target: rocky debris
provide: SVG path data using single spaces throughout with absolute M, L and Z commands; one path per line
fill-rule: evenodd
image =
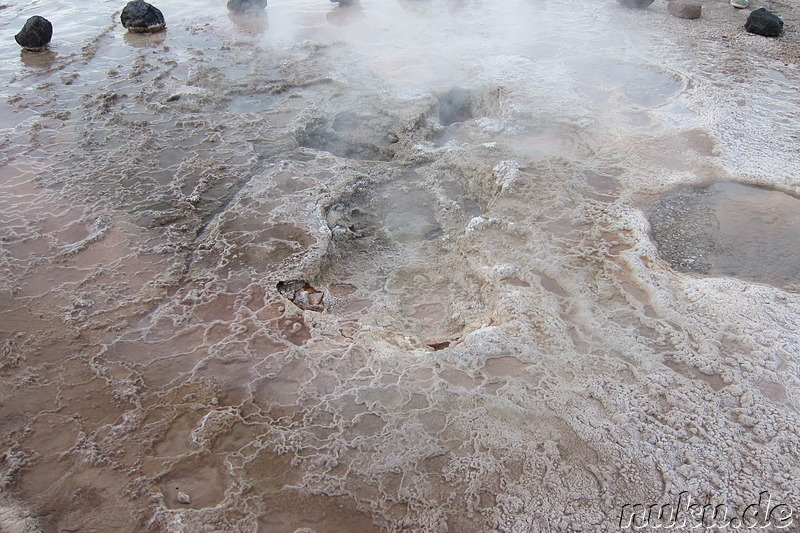
M 667 7 L 669 12 L 676 17 L 687 19 L 696 19 L 700 18 L 702 10 L 702 6 L 698 3 L 679 0 L 672 0 L 668 2 Z
M 155 32 L 163 30 L 165 26 L 165 20 L 161 11 L 152 5 L 142 0 L 135 0 L 128 3 L 122 11 L 120 19 L 123 26 L 131 32 L 140 33 Z
M 178 493 L 176 497 L 176 501 L 180 504 L 186 505 L 190 505 L 192 501 L 190 496 L 184 492 L 178 492 Z
M 653 3 L 654 0 L 618 0 L 618 2 L 624 6 L 631 8 L 646 8 Z
M 752 11 L 744 25 L 746 31 L 757 34 L 769 37 L 775 37 L 780 35 L 783 30 L 783 20 L 776 15 L 763 8 Z
M 277 284 L 277 288 L 280 294 L 289 300 L 298 307 L 303 310 L 307 310 L 320 312 L 324 310 L 323 299 L 324 293 L 316 289 L 304 280 L 290 280 L 288 281 L 282 281 Z
M 334 239 L 339 240 L 344 237 L 348 239 L 363 239 L 374 235 L 380 222 L 371 209 L 367 208 L 361 204 L 368 204 L 373 199 L 362 188 L 354 189 L 354 194 L 326 208 L 326 220 Z
M 439 351 L 447 348 L 450 346 L 451 342 L 447 341 L 442 341 L 444 342 L 436 342 L 430 343 L 427 345 L 435 351 Z
M 333 3 L 337 3 L 341 6 L 348 6 L 353 5 L 358 3 L 358 0 L 329 0 Z
M 50 41 L 53 33 L 52 24 L 46 19 L 38 15 L 33 16 L 28 19 L 19 33 L 15 35 L 16 42 L 26 50 L 31 51 L 41 51 L 45 49 Z
M 264 9 L 267 5 L 267 0 L 228 0 L 227 5 L 227 9 L 234 12 L 251 12 Z

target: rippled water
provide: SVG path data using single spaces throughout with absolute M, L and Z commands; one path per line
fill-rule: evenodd
M 743 509 L 764 490 L 797 508 L 796 443 L 800 298 L 795 289 L 730 278 L 724 268 L 705 277 L 674 271 L 659 254 L 646 217 L 654 200 L 675 186 L 724 179 L 798 193 L 796 42 L 737 34 L 741 12 L 711 4 L 689 38 L 685 20 L 670 17 L 662 5 L 635 12 L 612 3 L 454 0 L 390 0 L 343 8 L 321 0 L 273 1 L 262 16 L 229 15 L 222 1 L 158 5 L 168 22 L 165 34 L 127 35 L 117 21 L 121 3 L 35 2 L 0 9 L 0 29 L 10 37 L 35 13 L 55 25 L 50 51 L 32 55 L 7 42 L 0 50 L 0 270 L 0 446 L 2 450 L 0 529 L 12 531 L 484 532 L 616 531 L 622 504 L 661 503 L 683 491 Z M 734 215 L 748 192 L 725 190 L 716 216 L 725 228 L 751 228 Z M 752 214 L 784 228 L 797 213 L 768 210 L 773 200 L 758 200 Z M 305 291 L 313 306 L 296 307 L 287 286 Z M 757 253 L 785 263 L 778 246 L 763 246 Z

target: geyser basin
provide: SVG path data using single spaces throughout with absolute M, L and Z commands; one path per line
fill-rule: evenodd
M 797 445 L 800 438 L 800 294 L 731 278 L 676 274 L 662 264 L 637 199 L 690 181 L 690 177 L 761 176 L 760 184 L 796 192 L 800 173 L 798 97 L 800 43 L 789 30 L 800 22 L 800 5 L 779 8 L 789 33 L 779 40 L 748 35 L 728 2 L 704 4 L 702 22 L 679 20 L 658 3 L 643 11 L 606 3 L 458 0 L 371 0 L 346 9 L 322 0 L 270 1 L 261 21 L 230 18 L 224 2 L 158 3 L 170 28 L 158 36 L 131 36 L 119 24 L 119 4 L 56 0 L 40 6 L 59 36 L 49 51 L 33 59 L 14 45 L 0 48 L 0 422 L 0 531 L 113 531 L 117 533 L 407 533 L 614 532 L 636 503 L 642 511 L 686 501 L 740 516 L 767 490 L 773 504 L 799 509 Z M 14 3 L 1 10 L 0 26 L 12 36 L 29 16 L 30 5 Z
M 653 236 L 658 245 L 661 256 L 677 271 L 717 276 L 727 276 L 793 289 L 800 288 L 800 199 L 776 190 L 727 181 L 721 181 L 702 186 L 683 185 L 668 191 L 654 204 L 649 217 Z

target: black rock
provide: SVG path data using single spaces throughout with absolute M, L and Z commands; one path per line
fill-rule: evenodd
M 770 37 L 775 37 L 780 35 L 783 30 L 783 21 L 779 17 L 763 8 L 751 12 L 744 26 L 748 32 Z
M 235 12 L 246 12 L 257 11 L 263 9 L 267 6 L 267 0 L 228 0 L 227 5 L 228 10 Z
M 280 294 L 289 300 L 301 309 L 320 312 L 324 311 L 324 293 L 316 289 L 304 280 L 291 280 L 287 281 L 282 281 L 277 283 L 277 288 Z
M 654 0 L 618 0 L 618 2 L 624 6 L 632 8 L 645 8 L 652 4 Z
M 162 30 L 165 26 L 165 20 L 161 11 L 150 4 L 140 0 L 135 0 L 128 3 L 122 11 L 120 19 L 123 26 L 131 32 L 154 32 Z
M 20 32 L 15 37 L 16 42 L 26 50 L 35 51 L 40 51 L 44 49 L 51 40 L 53 31 L 51 23 L 46 19 L 40 16 L 33 16 L 27 20 Z

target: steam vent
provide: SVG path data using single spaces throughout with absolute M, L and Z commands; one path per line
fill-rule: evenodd
M 632 531 L 798 532 L 800 525 L 800 105 L 800 2 L 772 2 L 767 7 L 786 24 L 777 38 L 751 34 L 744 26 L 748 13 L 724 0 L 679 6 L 658 2 L 577 2 L 573 0 L 374 0 L 355 2 L 312 0 L 238 1 L 228 1 L 176 2 L 104 2 L 0 2 L 0 166 L 0 533 L 616 533 Z M 35 13 L 48 18 L 58 36 L 46 51 L 25 52 L 11 39 Z

